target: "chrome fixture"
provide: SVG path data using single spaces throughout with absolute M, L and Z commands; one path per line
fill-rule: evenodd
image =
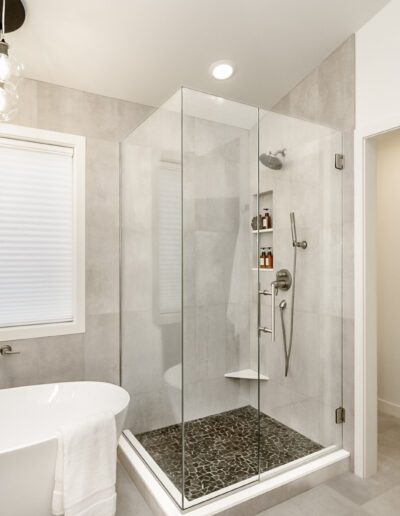
M 260 295 L 269 295 L 272 297 L 271 302 L 271 329 L 263 326 L 259 326 L 259 332 L 270 333 L 272 341 L 275 342 L 275 305 L 276 295 L 279 290 L 287 291 L 291 286 L 292 282 L 292 278 L 290 273 L 287 269 L 282 269 L 277 272 L 276 279 L 271 284 L 271 291 L 263 290 L 259 290 L 259 301 L 258 305 L 260 310 Z
M 287 303 L 286 300 L 282 300 L 279 305 L 279 307 L 282 311 L 283 310 L 287 307 Z
M 293 339 L 293 325 L 294 313 L 295 291 L 296 270 L 297 260 L 297 248 L 306 249 L 308 245 L 306 241 L 297 241 L 297 234 L 295 216 L 294 212 L 290 212 L 290 217 L 292 240 L 292 245 L 294 250 L 293 259 L 293 280 L 291 283 L 292 287 L 291 298 L 290 330 L 289 333 L 289 343 L 287 339 L 284 316 L 284 311 L 288 305 L 284 299 L 279 306 L 280 310 L 283 339 L 285 359 L 285 376 L 288 377 L 289 366 L 292 349 Z
M 276 151 L 275 153 L 269 152 L 269 154 L 263 153 L 259 156 L 259 161 L 264 165 L 269 168 L 273 170 L 278 170 L 282 169 L 283 164 L 281 159 L 277 156 L 280 155 L 284 158 L 285 156 L 286 158 L 287 151 L 284 147 L 283 149 Z
M 271 329 L 264 326 L 258 326 L 259 333 L 263 332 L 264 333 L 270 333 L 273 341 L 275 341 L 275 301 L 277 288 L 271 284 L 271 291 L 265 290 L 259 290 L 258 303 L 258 310 L 260 313 L 260 296 L 263 295 L 272 297 L 271 304 Z
M 13 351 L 11 346 L 9 345 L 4 345 L 0 347 L 0 354 L 1 358 L 3 356 L 19 354 L 21 353 L 18 351 Z
M 302 242 L 297 241 L 297 236 L 296 225 L 295 216 L 294 212 L 290 212 L 291 234 L 292 232 L 292 243 L 293 247 L 299 247 L 303 249 L 306 249 L 308 244 L 307 245 L 307 241 L 300 241 Z

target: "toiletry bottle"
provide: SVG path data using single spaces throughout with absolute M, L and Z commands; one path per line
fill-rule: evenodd
M 266 257 L 266 268 L 273 269 L 273 258 L 272 249 L 271 247 L 267 247 L 268 251 Z
M 264 218 L 263 219 L 263 229 L 270 229 L 272 226 L 272 219 L 270 214 L 270 210 L 268 208 L 264 208 L 265 214 Z
M 267 268 L 267 256 L 266 249 L 264 246 L 262 249 L 261 247 L 260 261 L 260 268 Z
M 264 209 L 265 213 L 262 217 L 262 225 L 261 229 L 267 229 L 268 225 L 268 219 L 267 215 L 268 213 L 268 209 Z

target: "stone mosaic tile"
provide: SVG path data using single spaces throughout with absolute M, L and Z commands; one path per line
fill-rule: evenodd
M 185 497 L 190 501 L 249 478 L 258 474 L 258 459 L 260 463 L 260 473 L 303 457 L 322 449 L 323 447 L 265 414 L 260 413 L 260 441 L 258 437 L 258 411 L 249 405 L 241 408 L 195 420 L 185 423 Z M 182 425 L 178 424 L 135 435 L 136 437 L 181 493 L 182 489 Z

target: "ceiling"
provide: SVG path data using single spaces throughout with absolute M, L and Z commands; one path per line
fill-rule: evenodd
M 272 106 L 338 46 L 386 4 L 387 0 L 41 0 L 23 0 L 27 10 L 27 18 L 22 28 L 6 37 L 18 59 L 24 63 L 27 77 L 140 103 L 157 106 L 181 85 L 268 108 Z M 217 81 L 208 74 L 209 64 L 222 59 L 230 59 L 237 64 L 237 73 L 228 81 Z

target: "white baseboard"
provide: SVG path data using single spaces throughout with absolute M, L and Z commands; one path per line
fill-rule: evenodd
M 380 412 L 400 418 L 400 405 L 381 399 L 378 398 L 378 411 Z

